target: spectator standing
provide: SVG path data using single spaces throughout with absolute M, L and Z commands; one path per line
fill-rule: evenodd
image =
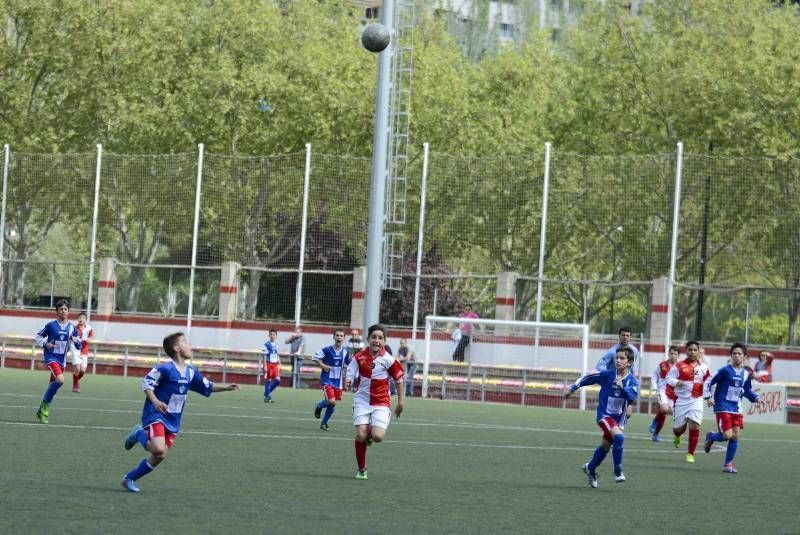
M 759 354 L 758 360 L 755 364 L 753 374 L 756 381 L 763 383 L 772 383 L 772 364 L 774 357 L 769 351 L 761 351 Z
M 413 397 L 413 385 L 414 375 L 417 368 L 417 364 L 414 350 L 408 345 L 408 341 L 405 339 L 401 339 L 398 353 L 399 361 L 405 365 L 406 372 L 404 381 L 405 385 L 405 393 L 406 397 Z
M 292 361 L 293 368 L 292 381 L 293 388 L 300 388 L 300 376 L 301 369 L 303 362 L 304 342 L 305 342 L 301 327 L 298 326 L 290 337 L 285 340 L 285 343 L 290 346 L 290 351 L 289 351 Z
M 353 329 L 351 332 L 349 342 L 348 340 L 348 345 L 351 355 L 355 355 L 357 353 L 365 347 L 360 331 L 357 329 Z
M 452 358 L 453 361 L 458 362 L 463 362 L 465 357 L 465 351 L 470 342 L 473 323 L 463 322 L 459 324 L 460 338 L 459 338 L 454 352 Z M 474 312 L 470 303 L 464 305 L 463 312 L 457 317 L 468 319 L 475 319 L 479 318 L 478 313 Z M 454 340 L 456 338 L 454 332 Z

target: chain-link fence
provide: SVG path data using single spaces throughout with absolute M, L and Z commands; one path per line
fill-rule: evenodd
M 214 318 L 220 314 L 219 296 L 223 286 L 236 292 L 236 320 L 264 319 L 339 324 L 350 322 L 354 269 L 365 264 L 370 160 L 309 151 L 269 157 L 236 157 L 211 154 L 132 155 L 104 154 L 43 155 L 9 152 L 4 210 L 0 296 L 5 306 L 48 308 L 57 297 L 70 297 L 77 308 L 87 306 L 90 273 L 93 269 L 92 307 L 96 306 L 97 260 L 115 258 L 116 312 Z M 421 152 L 410 154 L 406 224 L 391 227 L 403 236 L 402 289 L 383 292 L 381 319 L 391 325 L 410 326 L 416 309 L 419 328 L 428 314 L 455 315 L 467 301 L 485 318 L 495 316 L 498 272 L 519 273 L 514 290 L 515 319 L 532 320 L 541 306 L 541 320 L 588 323 L 594 333 L 613 333 L 621 323 L 645 332 L 650 312 L 652 281 L 670 277 L 678 154 L 623 156 L 587 156 L 555 151 L 523 157 L 482 158 L 430 153 L 426 191 L 420 187 Z M 761 344 L 796 345 L 800 298 L 800 161 L 684 155 L 681 169 L 672 334 L 675 339 L 749 340 Z M 223 263 L 237 264 L 235 281 L 222 282 Z M 417 248 L 422 258 L 419 299 L 415 298 Z M 419 208 L 426 205 L 422 244 L 418 241 Z

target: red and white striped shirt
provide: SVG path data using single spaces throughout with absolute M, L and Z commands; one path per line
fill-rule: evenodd
M 676 404 L 692 402 L 703 397 L 703 387 L 706 380 L 711 376 L 707 365 L 701 362 L 697 362 L 691 363 L 686 360 L 681 360 L 667 373 L 667 384 L 673 386 L 677 397 Z M 677 385 L 678 381 L 682 381 L 682 385 Z
M 356 354 L 350 362 L 347 368 L 347 380 L 352 381 L 359 377 L 357 388 L 354 398 L 354 405 L 385 406 L 391 406 L 389 383 L 389 377 L 398 380 L 404 376 L 403 367 L 394 357 L 382 349 L 379 354 L 373 357 L 370 352 L 368 347 Z
M 666 383 L 666 378 L 669 372 L 676 365 L 672 364 L 668 359 L 660 362 L 653 373 L 651 380 L 651 384 L 659 393 L 663 393 L 667 398 L 674 401 L 676 397 L 674 392 L 674 388 Z

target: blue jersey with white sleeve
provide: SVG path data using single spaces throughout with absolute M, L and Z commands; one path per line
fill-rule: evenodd
M 615 384 L 617 373 L 615 369 L 585 375 L 568 388 L 574 393 L 580 387 L 595 384 L 600 385 L 600 389 L 596 417 L 597 422 L 606 417 L 610 417 L 616 421 L 620 428 L 624 428 L 627 418 L 627 407 L 638 398 L 639 388 L 639 383 L 633 374 L 627 373 L 621 380 L 622 388 Z
M 321 362 L 330 367 L 329 370 L 321 370 L 320 377 L 320 381 L 323 386 L 328 385 L 338 389 L 343 389 L 343 367 L 350 363 L 351 357 L 348 348 L 344 347 L 337 351 L 333 344 L 319 350 L 312 357 L 314 361 Z
M 757 402 L 759 398 L 752 388 L 751 375 L 747 369 L 743 368 L 736 370 L 732 365 L 728 364 L 716 372 L 704 385 L 704 398 L 708 399 L 714 395 L 714 413 L 724 413 L 741 414 L 741 400 L 743 396 L 753 403 Z
M 43 348 L 45 365 L 56 361 L 62 368 L 66 366 L 66 354 L 69 350 L 70 342 L 79 350 L 83 346 L 77 330 L 73 324 L 69 322 L 62 326 L 57 319 L 49 322 L 35 335 L 35 339 L 38 345 Z M 54 344 L 55 348 L 51 349 L 46 346 L 50 343 Z
M 168 405 L 166 414 L 156 410 L 150 399 L 146 398 L 142 414 L 142 426 L 146 427 L 160 421 L 168 431 L 177 434 L 180 429 L 182 413 L 189 390 L 199 393 L 207 397 L 211 395 L 213 388 L 213 383 L 204 378 L 201 373 L 187 363 L 182 372 L 173 361 L 157 364 L 143 379 L 141 385 L 142 391 L 152 390 L 158 400 Z
M 273 342 L 269 340 L 265 342 L 264 347 L 262 353 L 268 363 L 278 363 L 280 362 L 278 350 L 278 346 Z
M 619 342 L 607 350 L 607 352 L 600 358 L 595 367 L 597 371 L 615 370 L 614 360 L 617 350 L 622 346 Z M 634 357 L 634 363 L 639 359 L 639 350 L 632 344 L 628 344 L 628 347 L 633 351 Z

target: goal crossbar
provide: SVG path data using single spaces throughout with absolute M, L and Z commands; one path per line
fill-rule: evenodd
M 521 328 L 527 328 L 535 333 L 534 353 L 538 353 L 541 329 L 550 329 L 566 331 L 574 331 L 581 338 L 582 368 L 582 374 L 585 375 L 588 371 L 589 328 L 588 324 L 575 324 L 551 322 L 522 321 L 508 320 L 499 320 L 476 318 L 466 318 L 450 316 L 425 316 L 425 341 L 423 369 L 422 398 L 428 397 L 428 384 L 431 350 L 431 343 L 434 323 L 466 324 L 484 326 L 501 326 Z M 581 388 L 580 393 L 580 409 L 584 411 L 586 403 L 586 392 Z

